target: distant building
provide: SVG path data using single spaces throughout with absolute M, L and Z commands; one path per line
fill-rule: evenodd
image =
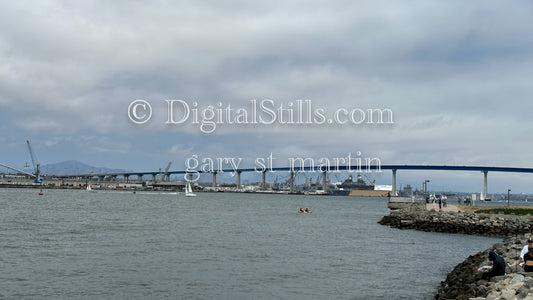
M 413 192 L 412 187 L 408 184 L 402 189 L 401 194 L 401 196 L 405 197 L 409 197 L 413 196 Z

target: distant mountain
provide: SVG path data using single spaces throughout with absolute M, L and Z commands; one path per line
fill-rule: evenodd
M 48 175 L 66 175 L 87 174 L 92 172 L 97 174 L 102 173 L 115 173 L 126 172 L 122 169 L 114 169 L 102 167 L 97 167 L 91 166 L 75 160 L 71 160 L 53 164 L 49 164 L 41 166 L 41 173 Z

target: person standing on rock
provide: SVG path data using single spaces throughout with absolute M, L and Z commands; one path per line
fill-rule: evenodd
M 482 279 L 487 279 L 487 280 L 494 276 L 498 276 L 505 275 L 505 263 L 504 259 L 493 251 L 489 251 L 489 261 L 491 261 L 493 265 L 492 269 L 482 274 Z M 532 259 L 533 261 L 533 256 Z

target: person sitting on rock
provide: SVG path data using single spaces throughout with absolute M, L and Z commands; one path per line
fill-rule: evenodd
M 524 261 L 524 256 L 529 250 L 529 246 L 532 245 L 533 245 L 533 241 L 531 238 L 527 240 L 527 245 L 524 246 L 522 250 L 518 260 L 513 263 L 510 267 L 514 267 L 518 265 L 522 265 Z
M 525 264 L 524 265 L 524 271 L 527 272 L 533 272 L 533 245 L 529 245 L 528 249 L 528 253 L 525 254 L 523 259 L 524 259 Z
M 493 265 L 492 269 L 489 270 L 489 271 L 482 274 L 482 279 L 487 279 L 487 280 L 494 276 L 498 276 L 505 275 L 505 263 L 504 259 L 493 251 L 489 251 L 489 261 L 491 261 Z

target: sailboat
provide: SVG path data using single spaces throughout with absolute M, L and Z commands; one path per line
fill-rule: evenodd
M 197 194 L 193 193 L 192 187 L 189 181 L 188 183 L 187 181 L 186 185 L 185 196 L 190 197 L 195 197 L 196 195 Z
M 484 191 L 481 191 L 480 196 L 480 201 L 491 201 L 491 198 L 485 196 L 483 192 Z
M 86 191 L 96 193 L 96 191 L 91 188 L 90 184 L 86 183 Z

